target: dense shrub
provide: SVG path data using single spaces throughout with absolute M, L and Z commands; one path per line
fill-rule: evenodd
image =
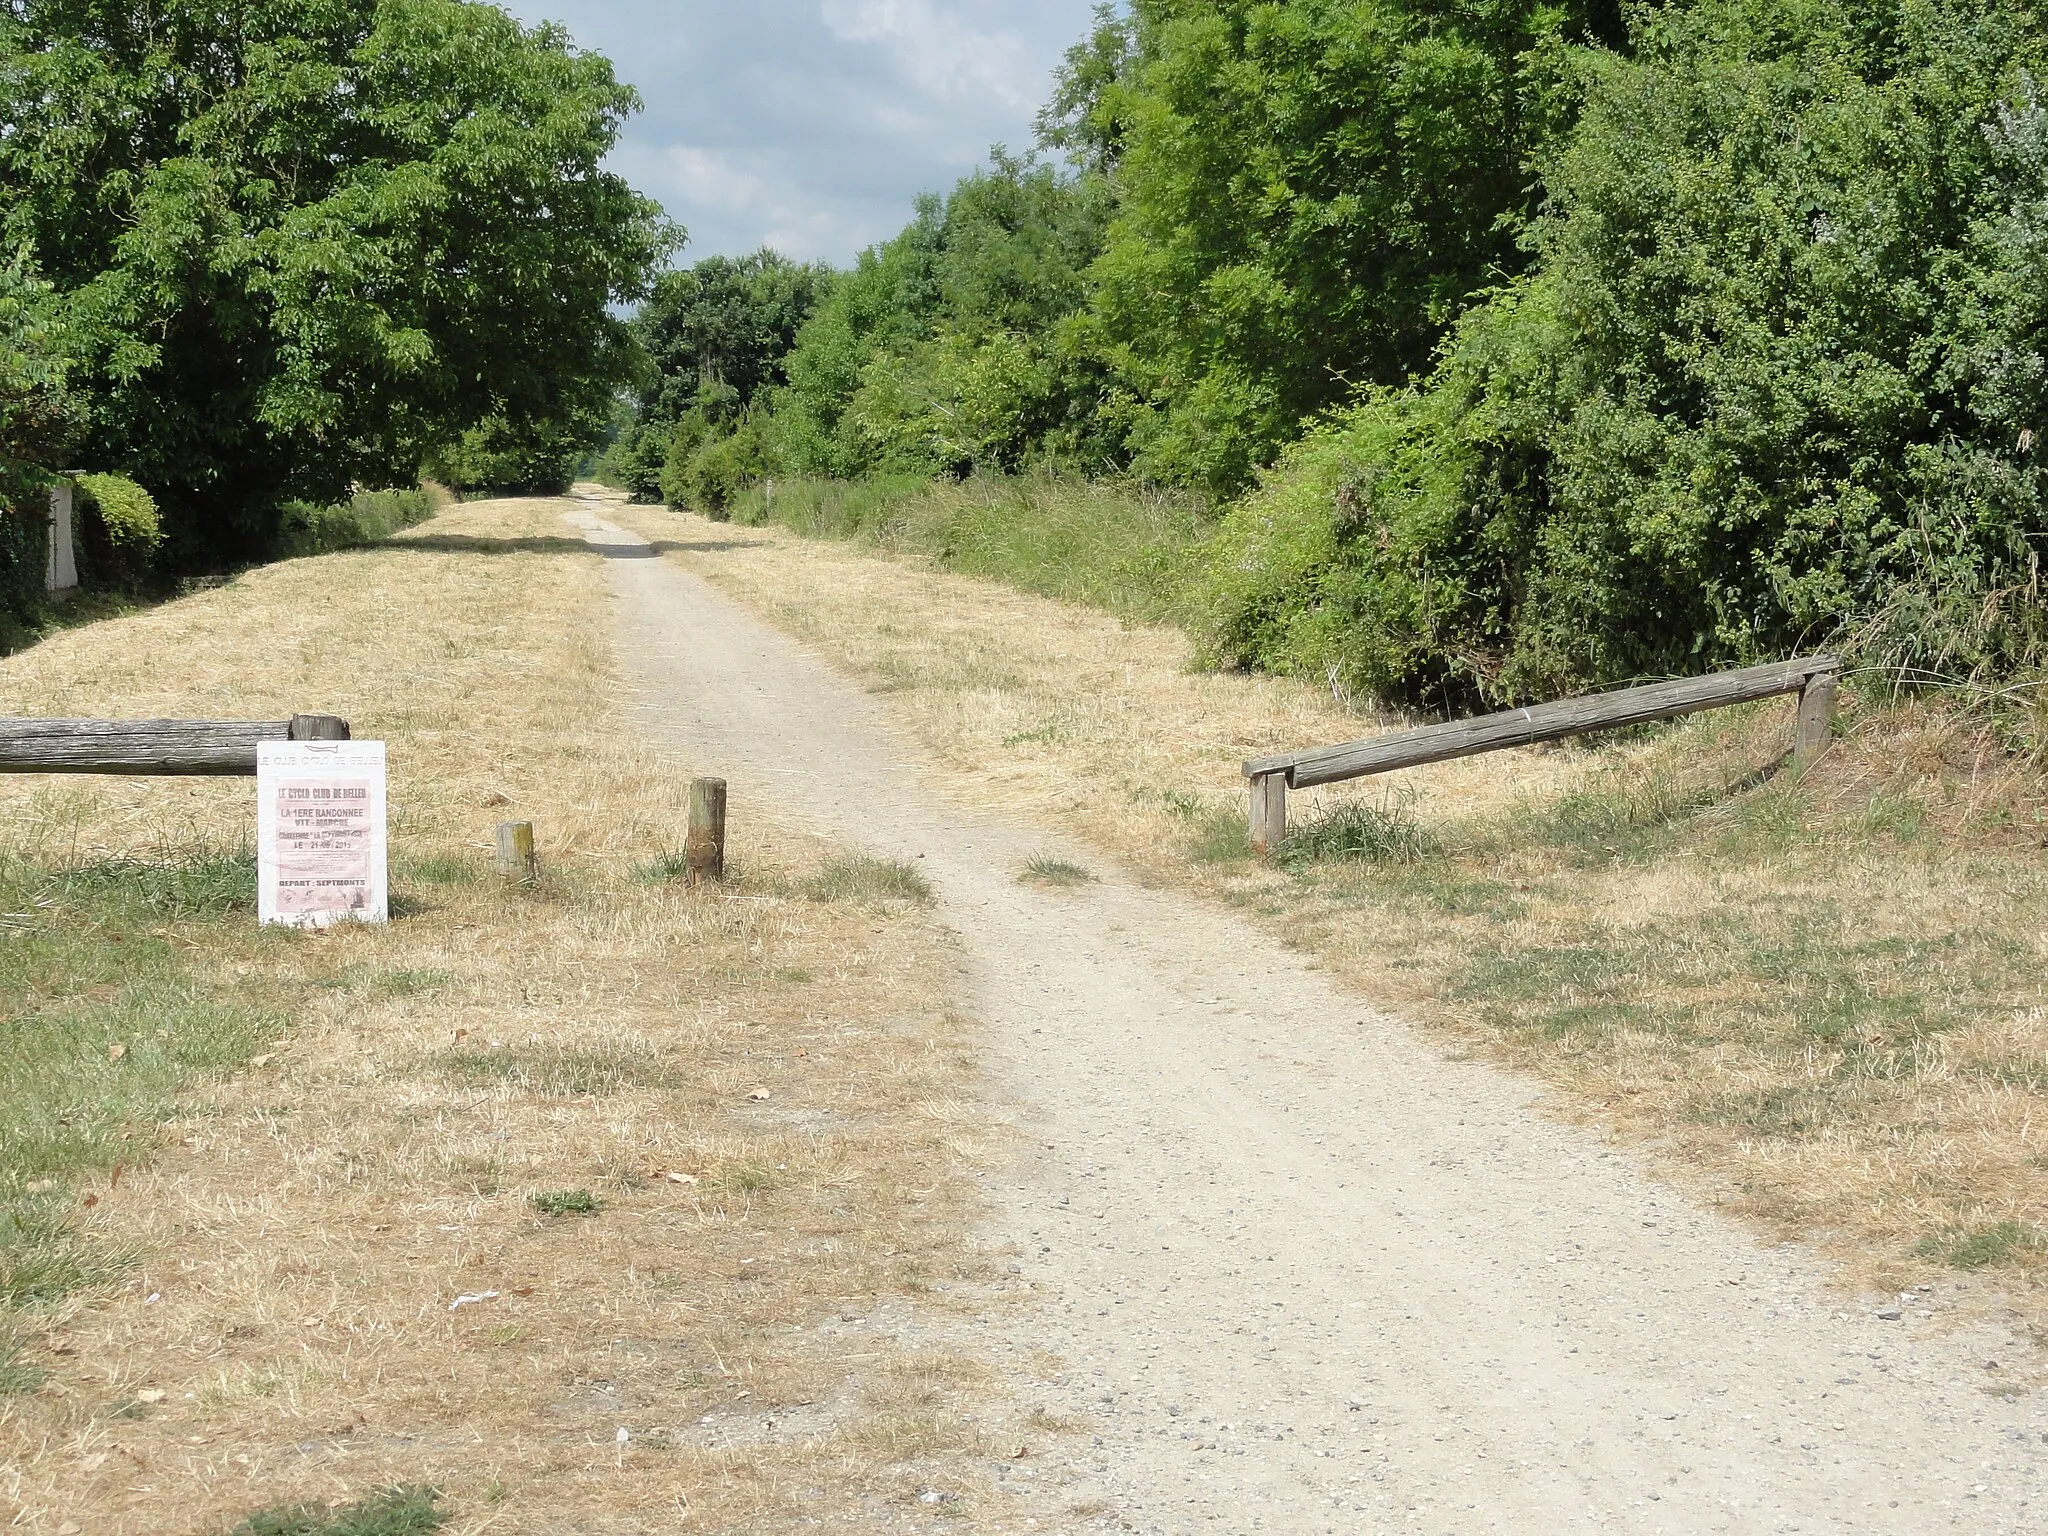
M 516 495 L 558 495 L 567 491 L 597 432 L 589 423 L 533 422 L 520 427 L 495 416 L 428 454 L 423 468 L 427 476 L 463 494 Z
M 323 506 L 300 502 L 288 503 L 283 510 L 273 553 L 282 558 L 315 555 L 374 544 L 433 515 L 438 507 L 434 493 L 424 488 L 359 491 L 346 501 Z
M 84 474 L 76 479 L 74 503 L 74 534 L 81 582 L 94 586 L 132 591 L 148 586 L 156 575 L 155 560 L 163 539 L 163 527 L 155 501 L 146 489 L 125 477 L 111 474 Z
M 1445 705 L 1532 697 L 1604 680 L 1692 671 L 1846 637 L 1887 660 L 1947 671 L 2010 670 L 2043 660 L 2039 576 L 2047 482 L 2034 435 L 2048 424 L 2048 122 L 2033 84 L 2048 42 L 2037 6 L 1988 0 L 1709 0 L 1640 14 L 1634 56 L 1586 55 L 1581 124 L 1544 167 L 1550 209 L 1531 234 L 1537 267 L 1465 317 L 1425 384 L 1370 393 L 1297 446 L 1219 534 L 1206 590 L 1213 648 L 1221 658 L 1322 675 L 1390 699 Z
M 28 619 L 43 599 L 47 552 L 47 497 L 52 468 L 66 455 L 78 425 L 78 413 L 66 382 L 71 359 L 50 286 L 40 279 L 26 251 L 0 257 L 0 648 L 12 643 L 10 635 Z

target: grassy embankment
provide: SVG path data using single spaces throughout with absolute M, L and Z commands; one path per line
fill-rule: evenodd
M 1099 601 L 1129 616 L 1173 611 L 1174 534 L 1120 565 L 1119 522 L 1154 528 L 1156 513 L 1099 489 L 1069 500 L 1055 489 L 940 485 L 893 499 L 867 491 L 858 518 L 791 514 L 794 527 L 859 534 L 853 549 L 763 533 L 755 548 L 680 557 L 887 692 L 965 793 L 1072 824 L 1141 871 L 1233 901 L 1378 998 L 1431 1022 L 1450 1050 L 1479 1052 L 1542 1077 L 1562 1108 L 1652 1145 L 1683 1177 L 1776 1234 L 1822 1238 L 1852 1262 L 1852 1275 L 1891 1288 L 1983 1270 L 2048 1325 L 2048 998 L 2042 978 L 2048 935 L 2043 780 L 1969 721 L 1918 705 L 1884 708 L 1850 694 L 1839 744 L 1801 784 L 1782 772 L 1790 705 L 1758 705 L 1581 746 L 1478 757 L 1297 798 L 1297 837 L 1276 866 L 1246 855 L 1241 758 L 1386 728 L 1305 682 L 1193 671 L 1187 637 L 949 575 L 967 569 L 1032 591 Z M 777 508 L 830 504 L 830 492 L 777 489 Z M 1040 524 L 980 533 L 997 515 L 1033 516 Z M 674 514 L 627 509 L 644 528 Z
M 748 491 L 732 509 L 732 521 L 745 526 L 781 525 L 805 536 L 849 540 L 890 552 L 925 558 L 953 572 L 1000 581 L 1038 595 L 1094 605 L 1133 621 L 1168 619 L 1178 610 L 1188 557 L 1204 534 L 1207 520 L 1200 501 L 1135 485 L 1041 478 L 975 479 L 957 483 L 898 477 L 852 483 L 811 479 L 778 482 Z
M 736 808 L 733 884 L 693 891 L 672 880 L 688 777 L 620 729 L 601 570 L 545 502 L 470 505 L 379 548 L 256 569 L 217 589 L 53 639 L 0 665 L 0 711 L 41 714 L 256 716 L 331 709 L 392 746 L 396 922 L 314 936 L 254 928 L 247 781 L 5 780 L 0 795 L 0 1524 L 117 1533 L 431 1528 L 696 1520 L 703 1528 L 771 1529 L 821 1513 L 875 1521 L 934 1516 L 919 1491 L 971 1492 L 973 1366 L 900 1349 L 874 1310 L 974 1266 L 958 1245 L 959 1178 L 974 1150 L 956 1122 L 968 1070 L 952 1039 L 948 943 L 921 917 L 917 882 L 779 827 L 772 804 Z M 537 823 L 545 864 L 537 889 L 507 888 L 488 874 L 490 827 L 509 815 Z
M 0 614 L 0 658 L 53 635 L 134 612 L 172 598 L 217 584 L 217 577 L 181 578 L 169 576 L 156 566 L 153 555 L 114 551 L 82 523 L 77 529 L 81 587 L 47 601 L 25 620 Z M 370 546 L 430 517 L 451 498 L 440 487 L 425 487 L 358 492 L 346 501 L 325 505 L 303 502 L 287 502 L 281 510 L 278 530 L 267 553 L 269 559 L 288 559 Z M 98 515 L 81 511 L 80 520 Z

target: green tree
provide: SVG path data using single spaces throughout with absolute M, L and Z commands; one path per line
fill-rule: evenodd
M 33 245 L 68 314 L 79 357 L 73 383 L 87 410 L 83 457 L 130 474 L 157 493 L 173 543 L 187 561 L 220 561 L 261 552 L 285 500 L 334 501 L 352 485 L 410 482 L 427 452 L 490 422 L 517 440 L 558 432 L 594 441 L 625 371 L 627 336 L 609 306 L 638 295 L 669 239 L 655 208 L 599 165 L 636 100 L 603 59 L 575 50 L 559 27 L 522 28 L 497 8 L 455 0 L 10 0 L 0 7 L 0 236 Z
M 1218 650 L 1243 659 L 1340 675 L 1381 696 L 1448 704 L 1556 693 L 1592 681 L 1691 671 L 1837 640 L 1908 668 L 1997 671 L 2048 660 L 2039 568 L 2048 538 L 2048 471 L 2038 439 L 2048 421 L 2048 124 L 2035 84 L 2048 57 L 2048 18 L 2033 0 L 1700 0 L 1639 12 L 1633 55 L 1585 54 L 1583 116 L 1544 168 L 1549 209 L 1530 233 L 1536 269 L 1467 315 L 1425 387 L 1381 390 L 1310 438 L 1227 525 L 1211 577 Z
M 1472 294 L 1521 268 L 1516 229 L 1537 203 L 1529 159 L 1569 115 L 1568 43 L 1616 31 L 1616 7 L 1607 0 L 1290 0 L 1135 0 L 1126 22 L 1106 14 L 1070 58 L 1043 131 L 1113 178 L 1118 210 L 1092 278 L 1088 341 L 1124 387 L 1121 418 L 1140 472 L 1232 492 L 1309 417 L 1365 383 L 1398 384 L 1427 365 L 1438 339 Z
M 76 429 L 76 413 L 67 387 L 68 353 L 53 311 L 51 288 L 38 279 L 25 252 L 0 263 L 0 623 L 25 618 L 41 595 L 46 554 L 47 494 L 53 469 L 62 468 Z
M 823 264 L 798 264 L 767 249 L 739 259 L 714 256 L 685 269 L 662 274 L 632 324 L 648 363 L 637 410 L 610 454 L 612 464 L 635 494 L 651 497 L 659 493 L 664 465 L 674 455 L 686 463 L 710 435 L 731 429 L 763 390 L 787 383 L 783 365 L 800 329 L 831 285 L 834 274 Z
M 1013 468 L 1033 451 L 1097 462 L 1107 457 L 1098 410 L 1105 380 L 1094 360 L 1068 345 L 1066 326 L 1086 300 L 1086 272 L 1100 250 L 1109 205 L 1100 178 L 1062 175 L 1056 167 L 996 150 L 989 167 L 964 178 L 946 199 L 923 199 L 912 223 L 893 240 L 862 255 L 803 331 L 786 365 L 791 387 L 777 399 L 770 438 L 796 467 L 848 476 L 887 469 L 936 472 Z

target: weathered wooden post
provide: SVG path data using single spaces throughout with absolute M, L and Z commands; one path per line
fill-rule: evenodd
M 724 779 L 707 777 L 694 780 L 691 791 L 685 854 L 688 883 L 722 879 L 724 873 L 726 828 L 727 784 Z
M 1836 705 L 1837 674 L 1831 670 L 1813 674 L 1800 690 L 1792 761 L 1794 772 L 1803 772 L 1829 748 Z
M 529 822 L 503 822 L 497 826 L 495 866 L 498 874 L 506 880 L 525 885 L 533 884 L 538 878 L 537 858 L 533 825 Z
M 1285 840 L 1287 825 L 1287 776 L 1284 771 L 1255 775 L 1250 782 L 1250 840 L 1253 850 L 1260 855 L 1270 854 Z
M 349 722 L 338 717 L 322 715 L 299 714 L 292 717 L 288 730 L 288 739 L 292 741 L 345 741 L 353 739 Z

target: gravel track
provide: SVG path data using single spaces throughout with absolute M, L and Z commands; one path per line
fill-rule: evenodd
M 1160 1532 L 1972 1532 L 2048 1530 L 2048 1411 L 2031 1395 L 2007 1401 L 1985 1360 L 2021 1361 L 2020 1346 L 1987 1327 L 1877 1318 L 1878 1300 L 1847 1301 L 1807 1250 L 1773 1246 L 1649 1178 L 1595 1135 L 1544 1119 L 1529 1085 L 1488 1067 L 1453 1061 L 1408 1027 L 1335 990 L 1303 958 L 1222 911 L 1131 883 L 1052 835 L 942 803 L 871 697 L 602 515 L 594 500 L 569 517 L 607 557 L 618 597 L 618 647 L 641 727 L 690 763 L 733 780 L 735 815 L 762 803 L 887 856 L 920 859 L 961 942 L 993 1114 L 1012 1126 L 1015 1155 L 988 1179 L 980 1240 L 1018 1253 L 1015 1293 L 975 1322 L 924 1320 L 949 1345 L 1003 1366 L 1029 1401 L 1090 1421 L 1085 1451 L 1060 1468 L 990 1474 L 1002 1523 Z M 1049 850 L 1095 869 L 1100 881 L 1066 892 L 1019 883 L 1024 859 Z

